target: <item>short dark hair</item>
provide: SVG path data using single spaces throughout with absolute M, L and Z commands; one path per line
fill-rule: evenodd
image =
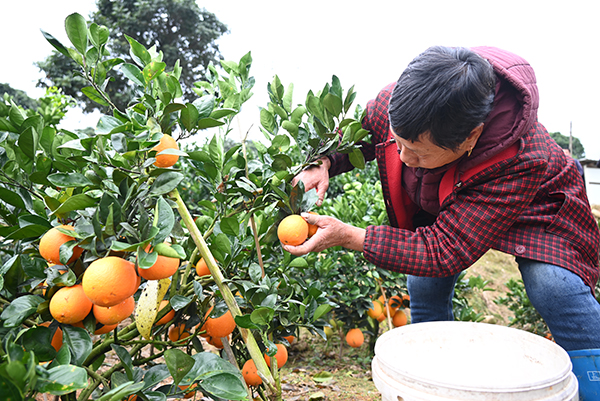
M 436 145 L 446 149 L 456 150 L 466 139 L 472 130 L 485 121 L 493 106 L 496 78 L 492 67 L 489 62 L 470 49 L 435 46 L 429 48 L 413 60 L 404 71 L 398 80 L 392 94 L 389 106 L 390 124 L 395 133 L 406 140 L 415 141 L 425 132 L 431 132 L 431 141 Z

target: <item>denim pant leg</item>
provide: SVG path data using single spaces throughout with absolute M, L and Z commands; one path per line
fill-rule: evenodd
M 423 277 L 407 275 L 407 285 L 410 298 L 411 322 L 415 323 L 433 321 L 453 321 L 452 299 L 454 292 L 454 288 L 459 274 L 447 277 Z
M 591 293 L 590 289 L 579 276 L 561 267 L 523 258 L 517 259 L 527 294 L 532 304 L 544 319 L 550 330 L 556 343 L 568 351 L 575 350 L 600 348 L 600 305 Z

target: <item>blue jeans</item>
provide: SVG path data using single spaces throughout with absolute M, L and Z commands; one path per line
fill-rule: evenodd
M 580 277 L 564 268 L 524 258 L 516 258 L 527 294 L 532 304 L 544 319 L 550 330 L 556 343 L 568 351 L 582 349 L 600 348 L 600 305 Z M 452 299 L 458 275 L 439 278 L 408 276 L 407 282 L 410 298 L 412 323 L 453 320 Z

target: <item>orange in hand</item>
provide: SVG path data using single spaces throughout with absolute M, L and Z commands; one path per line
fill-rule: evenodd
M 284 244 L 296 246 L 302 244 L 308 238 L 309 226 L 307 222 L 299 215 L 289 215 L 282 220 L 279 224 L 277 232 L 279 240 Z

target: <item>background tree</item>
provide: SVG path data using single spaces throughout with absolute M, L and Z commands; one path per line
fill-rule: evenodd
M 200 80 L 210 62 L 217 63 L 222 58 L 215 42 L 220 36 L 227 32 L 227 26 L 219 21 L 215 15 L 199 7 L 194 0 L 97 0 L 98 10 L 90 16 L 91 21 L 108 27 L 110 32 L 110 52 L 112 57 L 119 57 L 130 63 L 129 46 L 125 34 L 135 39 L 149 49 L 156 44 L 156 50 L 163 52 L 163 61 L 168 65 L 174 65 L 178 59 L 183 72 L 180 81 L 185 98 L 190 99 L 194 82 Z M 76 72 L 80 69 L 74 61 L 55 51 L 43 61 L 35 64 L 47 75 L 37 83 L 39 87 L 60 86 L 64 93 L 75 98 L 86 113 L 102 107 L 82 94 L 81 89 L 86 81 Z M 112 72 L 112 80 L 105 89 L 111 100 L 120 110 L 124 110 L 135 95 L 132 87 L 119 70 Z
M 26 109 L 37 109 L 40 105 L 38 101 L 29 97 L 24 91 L 12 88 L 9 84 L 0 83 L 0 99 L 5 95 L 3 94 L 8 94 L 16 104 L 21 106 Z
M 572 157 L 576 159 L 580 159 L 585 157 L 585 151 L 583 146 L 578 138 L 574 137 L 572 139 Z M 569 136 L 562 135 L 560 132 L 551 132 L 550 135 L 557 143 L 561 148 L 565 149 L 569 149 Z

